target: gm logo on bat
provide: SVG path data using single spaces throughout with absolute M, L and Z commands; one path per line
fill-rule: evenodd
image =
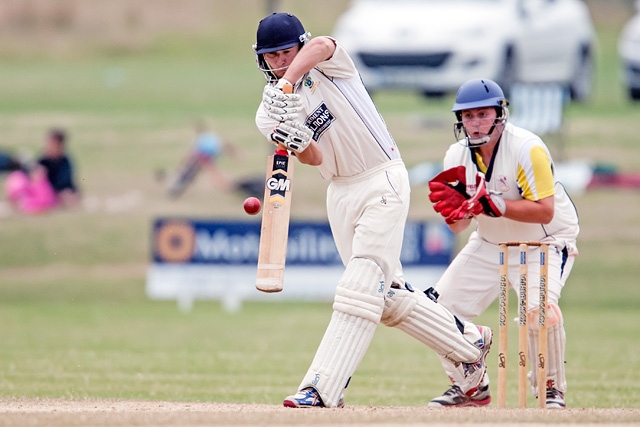
M 285 192 L 290 190 L 290 180 L 283 178 L 272 177 L 267 180 L 266 185 L 269 190 L 274 191 L 281 192 Z

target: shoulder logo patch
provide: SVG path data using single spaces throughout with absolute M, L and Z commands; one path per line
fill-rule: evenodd
M 312 94 L 314 94 L 317 88 L 317 86 L 321 83 L 318 81 L 314 82 L 311 76 L 307 76 L 304 81 L 303 83 L 304 87 L 305 87 L 309 88 Z

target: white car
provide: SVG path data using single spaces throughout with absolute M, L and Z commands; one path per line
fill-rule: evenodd
M 596 39 L 589 10 L 582 0 L 355 0 L 338 20 L 332 34 L 351 55 L 367 88 L 373 92 L 384 89 L 414 89 L 427 96 L 441 96 L 456 91 L 460 85 L 471 78 L 486 77 L 499 82 L 507 93 L 514 82 L 529 82 L 560 83 L 569 89 L 573 100 L 585 100 L 591 93 Z
M 624 82 L 625 86 L 628 91 L 628 95 L 631 100 L 640 101 L 640 0 L 636 0 L 636 6 L 637 12 L 635 16 L 625 24 L 619 39 L 618 49 L 621 57 L 624 73 Z

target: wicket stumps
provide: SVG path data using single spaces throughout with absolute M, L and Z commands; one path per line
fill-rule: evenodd
M 534 241 L 516 241 L 499 243 L 499 272 L 500 276 L 499 293 L 499 325 L 498 342 L 499 348 L 498 361 L 498 408 L 506 408 L 507 374 L 508 331 L 508 297 L 509 289 L 508 248 L 518 246 L 520 254 L 520 262 L 518 292 L 518 407 L 527 408 L 527 361 L 528 355 L 527 342 L 527 321 L 528 255 L 530 247 L 540 247 L 540 270 L 539 315 L 538 319 L 539 335 L 539 344 L 537 366 L 538 408 L 546 408 L 546 382 L 547 334 L 546 317 L 548 289 L 548 244 Z M 536 371 L 532 369 L 533 375 L 536 375 Z

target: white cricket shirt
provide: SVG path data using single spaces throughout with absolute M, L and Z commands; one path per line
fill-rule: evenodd
M 400 153 L 382 118 L 365 88 L 358 72 L 346 51 L 336 42 L 336 50 L 329 60 L 320 63 L 306 74 L 295 86 L 294 91 L 302 96 L 305 112 L 305 123 L 314 133 L 313 137 L 323 154 L 323 164 L 317 167 L 324 179 L 354 176 L 391 160 L 400 159 Z M 261 103 L 256 114 L 256 123 L 259 130 L 270 140 L 270 134 L 279 123 L 268 117 Z
M 447 151 L 444 161 L 444 170 L 460 165 L 466 166 L 468 190 L 474 193 L 476 170 L 485 173 L 487 189 L 500 192 L 505 199 L 514 200 L 524 199 L 535 201 L 554 195 L 555 213 L 550 224 L 537 224 L 520 222 L 501 217 L 497 218 L 481 215 L 475 217 L 478 224 L 477 231 L 481 238 L 495 244 L 506 241 L 535 241 L 551 236 L 572 241 L 577 238 L 579 231 L 577 211 L 561 183 L 556 180 L 552 158 L 546 146 L 538 136 L 526 130 L 507 123 L 491 165 L 484 165 L 474 155 L 471 149 L 460 143 L 453 144 Z

